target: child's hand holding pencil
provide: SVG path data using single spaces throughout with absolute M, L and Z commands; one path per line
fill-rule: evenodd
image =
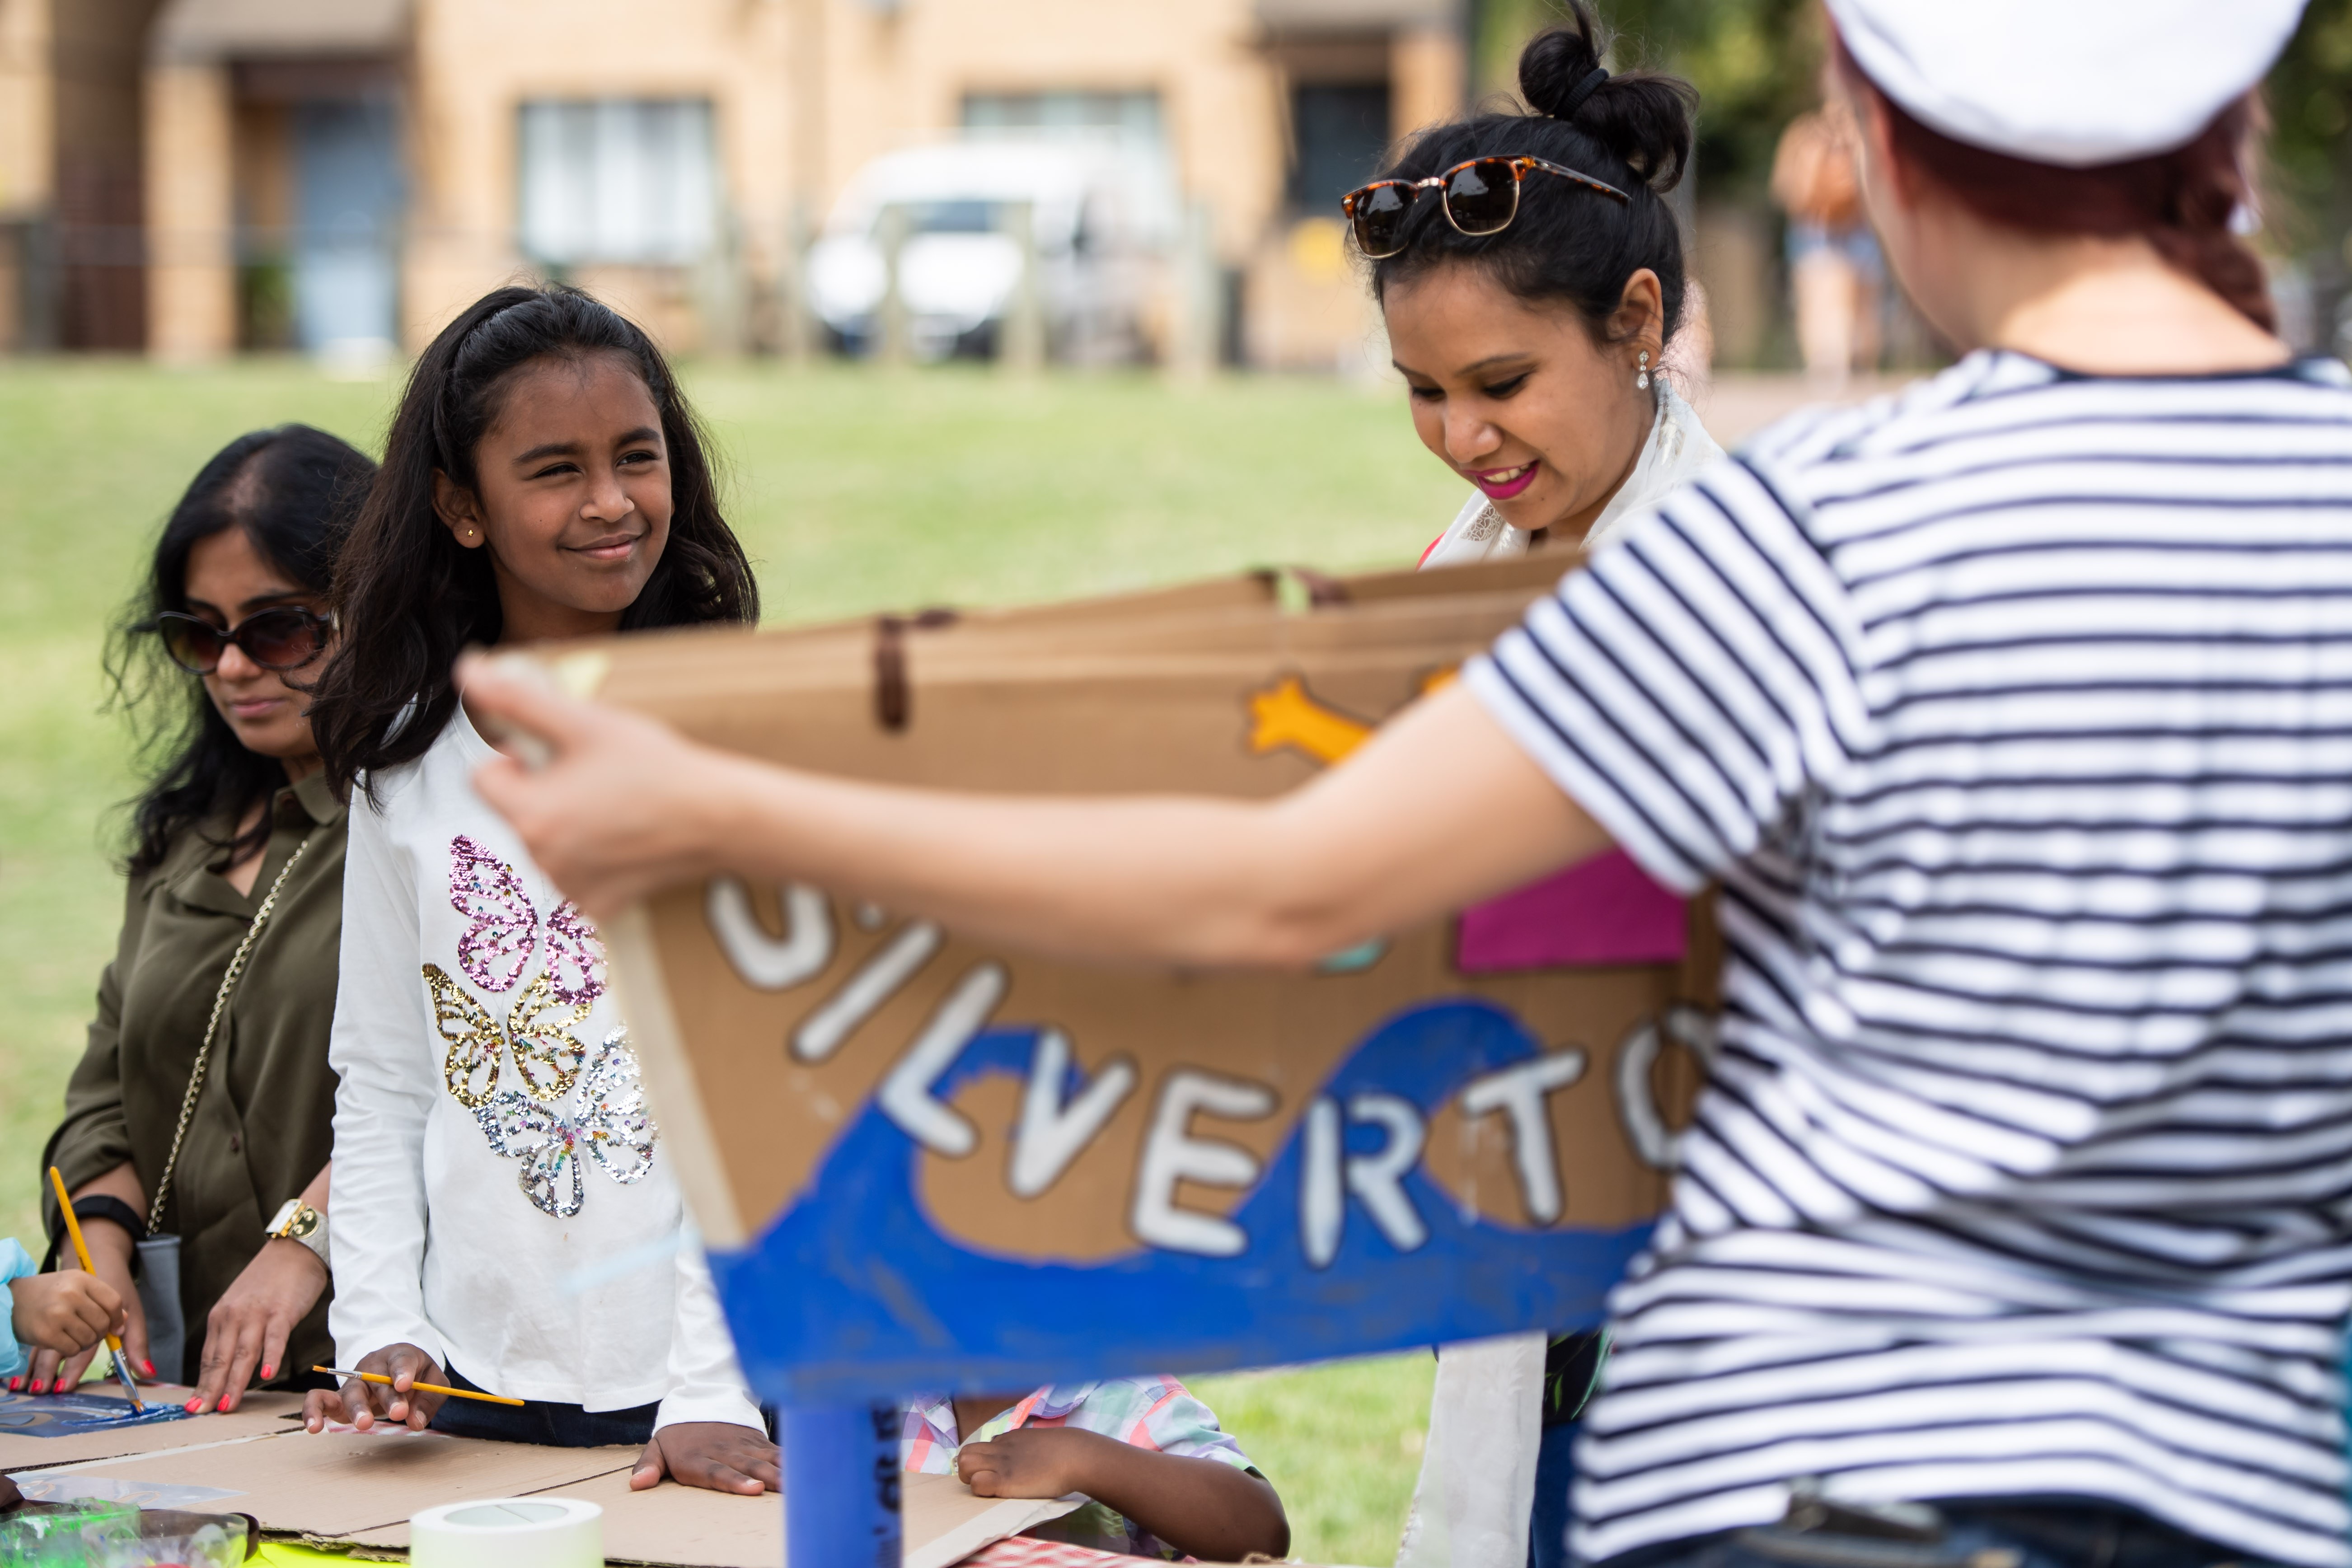
M 329 1423 L 347 1423 L 362 1431 L 371 1430 L 380 1422 L 406 1426 L 413 1430 L 424 1430 L 445 1400 L 457 1391 L 448 1388 L 446 1376 L 431 1355 L 414 1344 L 399 1343 L 370 1352 L 361 1359 L 341 1389 L 311 1391 L 305 1397 L 304 1421 L 310 1433 L 321 1433 Z
M 47 1173 L 61 1209 L 64 1226 L 81 1269 L 95 1281 L 97 1272 L 59 1168 L 52 1164 Z M 119 1380 L 132 1412 L 144 1415 L 145 1410 L 116 1325 L 112 1321 L 101 1331 Z M 113 1300 L 107 1310 L 110 1320 L 119 1318 L 127 1322 L 127 1313 L 120 1294 L 101 1283 L 98 1288 Z
M 10 1282 L 14 1336 L 18 1342 L 70 1356 L 101 1344 L 110 1333 L 120 1336 L 126 1316 L 120 1295 L 94 1273 L 74 1271 L 22 1277 Z

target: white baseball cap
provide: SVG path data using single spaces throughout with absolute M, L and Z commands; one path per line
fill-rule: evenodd
M 2296 27 L 2304 0 L 1825 0 L 1844 46 L 1870 81 L 1922 123 L 1957 141 L 2031 162 L 2084 167 L 2158 154 L 2189 142 L 2225 107 L 2261 80 Z

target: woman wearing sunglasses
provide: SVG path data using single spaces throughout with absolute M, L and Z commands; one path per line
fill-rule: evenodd
M 1356 248 L 1366 257 L 1422 441 L 1475 488 L 1450 525 L 1422 557 L 1424 569 L 1510 557 L 1534 550 L 1590 548 L 1723 454 L 1661 371 L 1688 297 L 1679 226 L 1661 195 L 1679 182 L 1690 153 L 1695 89 L 1674 77 L 1602 68 L 1603 41 L 1581 0 L 1571 0 L 1567 23 L 1537 37 L 1522 53 L 1518 76 L 1529 113 L 1486 112 L 1421 131 L 1379 178 L 1342 198 Z M 1546 1568 L 1559 1559 L 1575 1419 L 1597 1378 L 1604 1336 L 1584 1332 L 1551 1340 L 1533 1334 L 1442 1351 L 1426 1445 L 1401 1563 L 1410 1568 Z
M 1685 308 L 1685 272 L 1677 221 L 1663 198 L 1688 165 L 1696 91 L 1678 79 L 1637 71 L 1613 75 L 1598 64 L 1604 44 L 1582 0 L 1571 0 L 1569 23 L 1536 37 L 1520 57 L 1520 86 L 1530 113 L 1481 113 L 1420 132 L 1380 178 L 1342 198 L 1354 245 L 1370 260 L 1396 366 L 1407 380 L 1417 434 L 1434 454 L 1475 488 L 1455 519 L 1422 558 L 1428 567 L 1593 544 L 1722 453 L 1661 372 Z
M 372 461 L 331 435 L 295 424 L 238 437 L 205 464 L 168 519 L 131 620 L 118 635 L 111 668 L 126 704 L 142 712 L 163 763 L 135 806 L 125 914 L 115 958 L 101 976 L 88 1049 L 68 1085 L 65 1118 L 41 1155 L 62 1172 L 97 1268 L 130 1304 L 125 1342 L 136 1370 L 164 1382 L 198 1384 L 192 1409 L 234 1409 L 250 1381 L 303 1386 L 311 1363 L 329 1360 L 325 1215 L 335 1080 L 326 1054 L 336 991 L 345 816 L 323 775 L 309 723 L 307 690 L 333 635 L 320 610 L 346 524 L 375 473 Z M 89 1358 L 42 1353 L 11 1387 L 41 1393 L 74 1387 Z M 52 1203 L 47 1217 L 53 1246 L 63 1224 Z

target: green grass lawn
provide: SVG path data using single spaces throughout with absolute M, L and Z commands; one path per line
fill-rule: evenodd
M 1143 376 L 1053 377 L 1019 384 L 960 369 L 902 374 L 703 365 L 687 377 L 723 462 L 731 513 L 755 561 L 770 619 L 798 622 L 910 605 L 1004 604 L 1115 591 L 1281 562 L 1344 569 L 1409 562 L 1454 513 L 1461 489 L 1413 441 L 1402 397 L 1318 381 L 1255 378 L 1181 390 Z M 37 1154 L 53 1120 L 119 917 L 120 805 L 136 785 L 130 736 L 102 708 L 104 631 L 130 594 L 164 513 L 205 458 L 245 429 L 300 418 L 376 451 L 397 388 L 326 380 L 299 363 L 250 363 L 195 373 L 104 362 L 0 362 L 0 421 L 19 465 L 0 497 L 0 1235 L 34 1236 Z M 1386 1563 L 1392 1553 L 1425 1410 L 1431 1363 L 1424 1355 L 1206 1381 L 1203 1387 L 1288 1500 L 1299 1554 L 1325 1562 Z

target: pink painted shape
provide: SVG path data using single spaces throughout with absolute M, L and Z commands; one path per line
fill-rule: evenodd
M 1459 928 L 1456 966 L 1465 973 L 1486 973 L 1558 966 L 1597 966 L 1675 962 L 1685 956 L 1686 935 L 1685 901 L 1650 879 L 1623 850 L 1615 850 L 1463 912 Z

